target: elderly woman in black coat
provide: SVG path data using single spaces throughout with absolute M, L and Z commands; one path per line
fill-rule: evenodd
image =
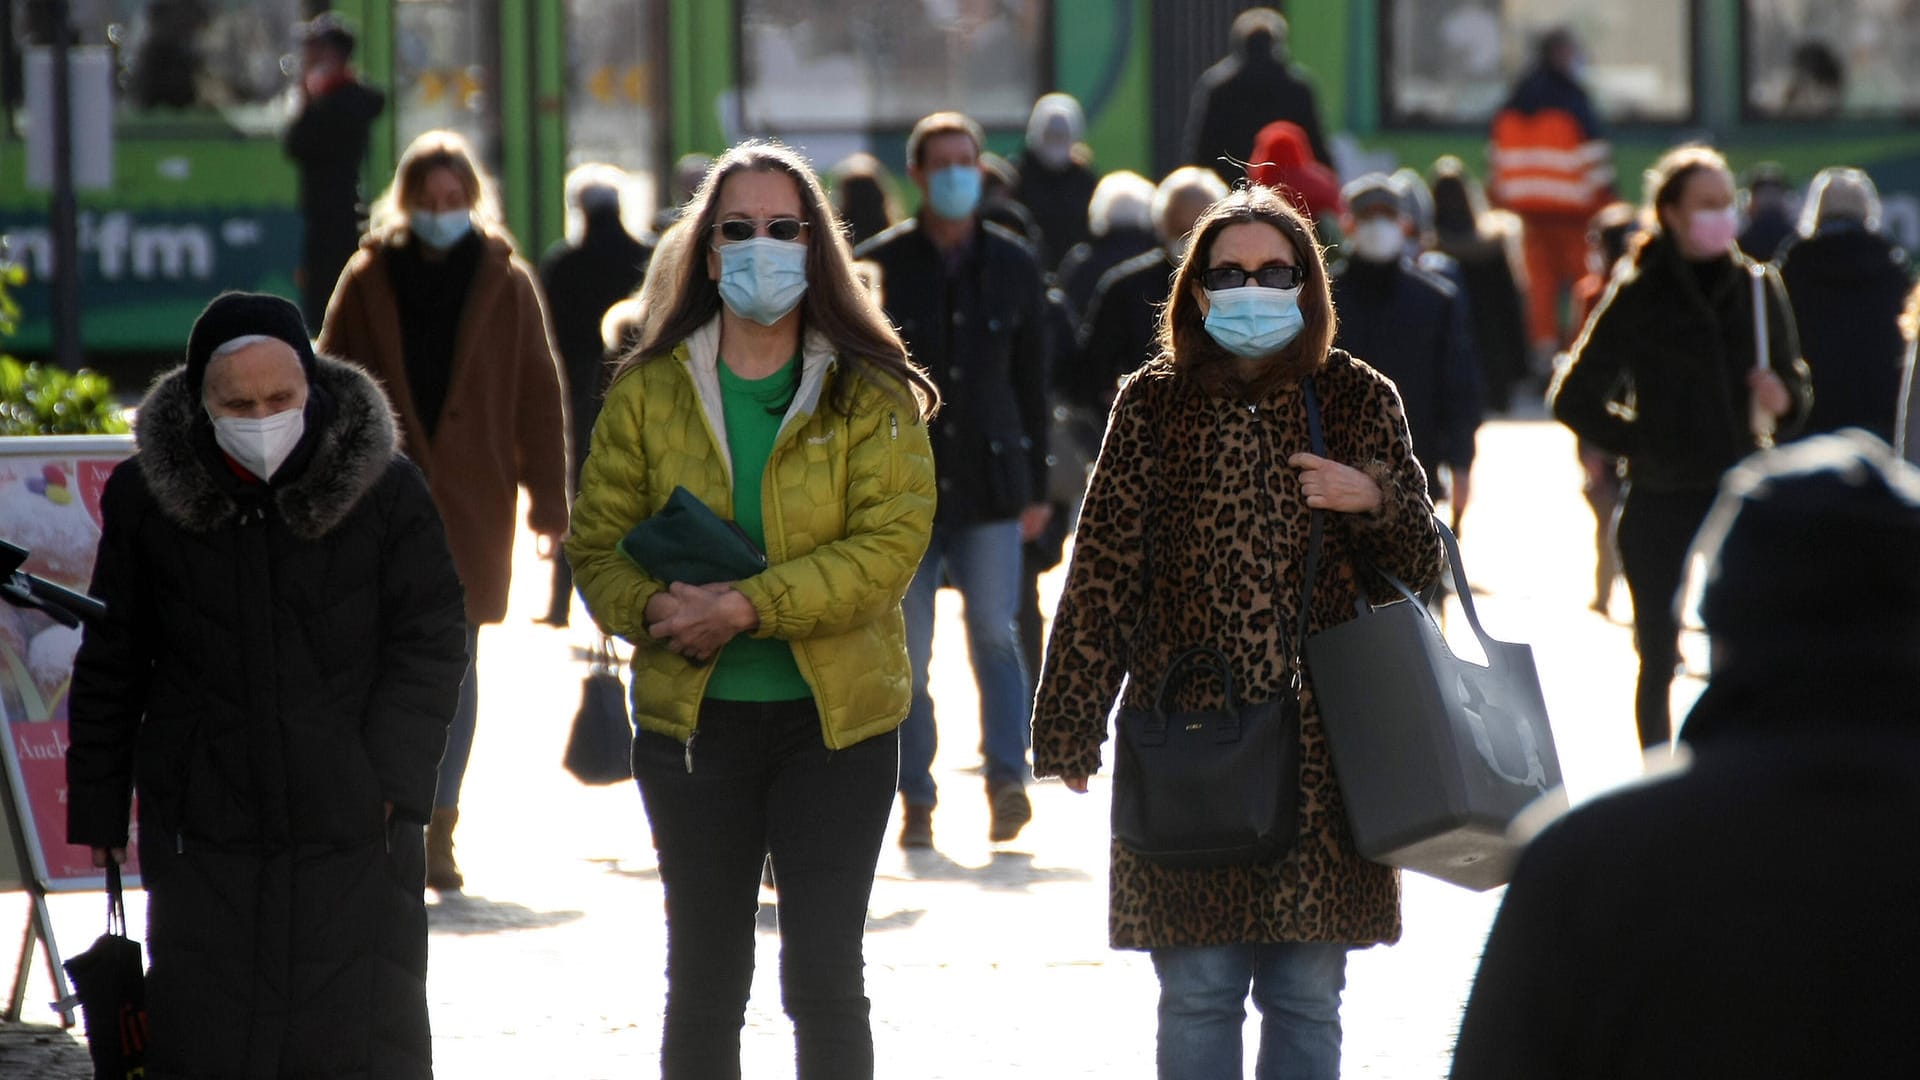
M 68 840 L 93 848 L 96 866 L 125 859 L 132 799 L 138 793 L 140 864 L 148 896 L 150 1046 L 146 1077 L 430 1077 L 422 827 L 431 812 L 437 764 L 466 664 L 464 600 L 435 508 L 419 471 L 399 453 L 391 409 L 376 383 L 356 369 L 313 353 L 297 308 L 273 296 L 223 294 L 195 322 L 186 365 L 159 379 L 139 410 L 135 456 L 115 468 L 102 497 L 103 532 L 91 591 L 108 605 L 108 617 L 89 626 L 76 660 L 70 709 Z

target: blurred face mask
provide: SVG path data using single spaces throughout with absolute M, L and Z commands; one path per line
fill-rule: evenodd
M 410 233 L 431 247 L 440 250 L 448 250 L 466 236 L 472 229 L 471 213 L 467 208 L 436 213 L 424 210 L 411 210 L 408 215 L 408 226 Z
M 1687 223 L 1687 236 L 1688 246 L 1694 253 L 1702 255 L 1717 255 L 1730 249 L 1738 233 L 1738 219 L 1736 210 L 1730 206 L 1720 210 L 1703 210 L 1692 212 Z
M 1385 217 L 1373 217 L 1356 224 L 1351 240 L 1353 253 L 1361 259 L 1372 262 L 1384 262 L 1395 261 L 1405 253 L 1406 243 L 1404 234 L 1397 220 Z
M 928 201 L 933 213 L 942 218 L 953 221 L 963 220 L 971 216 L 979 206 L 982 190 L 982 175 L 977 165 L 953 165 L 934 172 L 928 179 Z
M 1304 326 L 1304 318 L 1298 307 L 1299 288 L 1281 290 L 1249 284 L 1238 288 L 1205 291 L 1210 305 L 1203 326 L 1214 341 L 1235 355 L 1251 359 L 1271 355 L 1292 342 Z
M 217 445 L 250 473 L 263 480 L 271 479 L 304 435 L 304 407 L 298 407 L 262 418 L 236 417 L 210 417 Z
M 757 236 L 747 240 L 726 244 L 719 248 L 721 271 L 718 288 L 724 303 L 736 315 L 770 327 L 792 311 L 806 291 L 806 244 L 795 241 L 783 241 L 764 236 Z

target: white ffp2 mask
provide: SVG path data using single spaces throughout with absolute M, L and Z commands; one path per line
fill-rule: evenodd
M 251 473 L 263 480 L 271 479 L 304 435 L 304 408 L 294 408 L 262 418 L 238 417 L 213 417 L 212 424 L 217 445 Z

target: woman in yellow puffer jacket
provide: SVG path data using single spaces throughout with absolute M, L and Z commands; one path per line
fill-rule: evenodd
M 911 688 L 900 602 L 929 541 L 936 487 L 925 422 L 939 396 L 853 273 L 851 256 L 814 174 L 795 153 L 774 144 L 746 143 L 721 156 L 662 245 L 638 301 L 638 344 L 618 367 L 594 432 L 566 548 L 581 594 L 602 629 L 634 642 L 635 770 L 658 851 L 668 917 L 668 986 L 661 1060 L 663 1078 L 738 1075 L 739 1037 L 752 976 L 758 880 L 769 853 L 778 879 L 783 1003 L 795 1026 L 799 1077 L 872 1077 L 874 1066 L 861 954 L 866 908 L 898 771 L 898 727 L 907 713 Z M 767 555 L 767 569 L 740 580 L 706 585 L 657 579 L 619 549 L 630 528 L 660 511 L 679 486 L 734 523 Z

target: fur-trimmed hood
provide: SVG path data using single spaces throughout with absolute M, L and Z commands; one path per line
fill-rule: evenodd
M 317 357 L 312 382 L 333 401 L 333 414 L 319 433 L 305 468 L 287 482 L 269 485 L 274 503 L 291 532 L 305 540 L 318 540 L 338 525 L 387 470 L 398 450 L 397 430 L 391 406 L 379 386 L 363 370 L 322 355 Z M 187 531 L 206 533 L 227 525 L 240 515 L 241 506 L 202 448 L 199 433 L 204 424 L 202 403 L 188 386 L 184 366 L 159 376 L 139 408 L 135 425 L 135 439 L 141 471 L 161 511 Z

